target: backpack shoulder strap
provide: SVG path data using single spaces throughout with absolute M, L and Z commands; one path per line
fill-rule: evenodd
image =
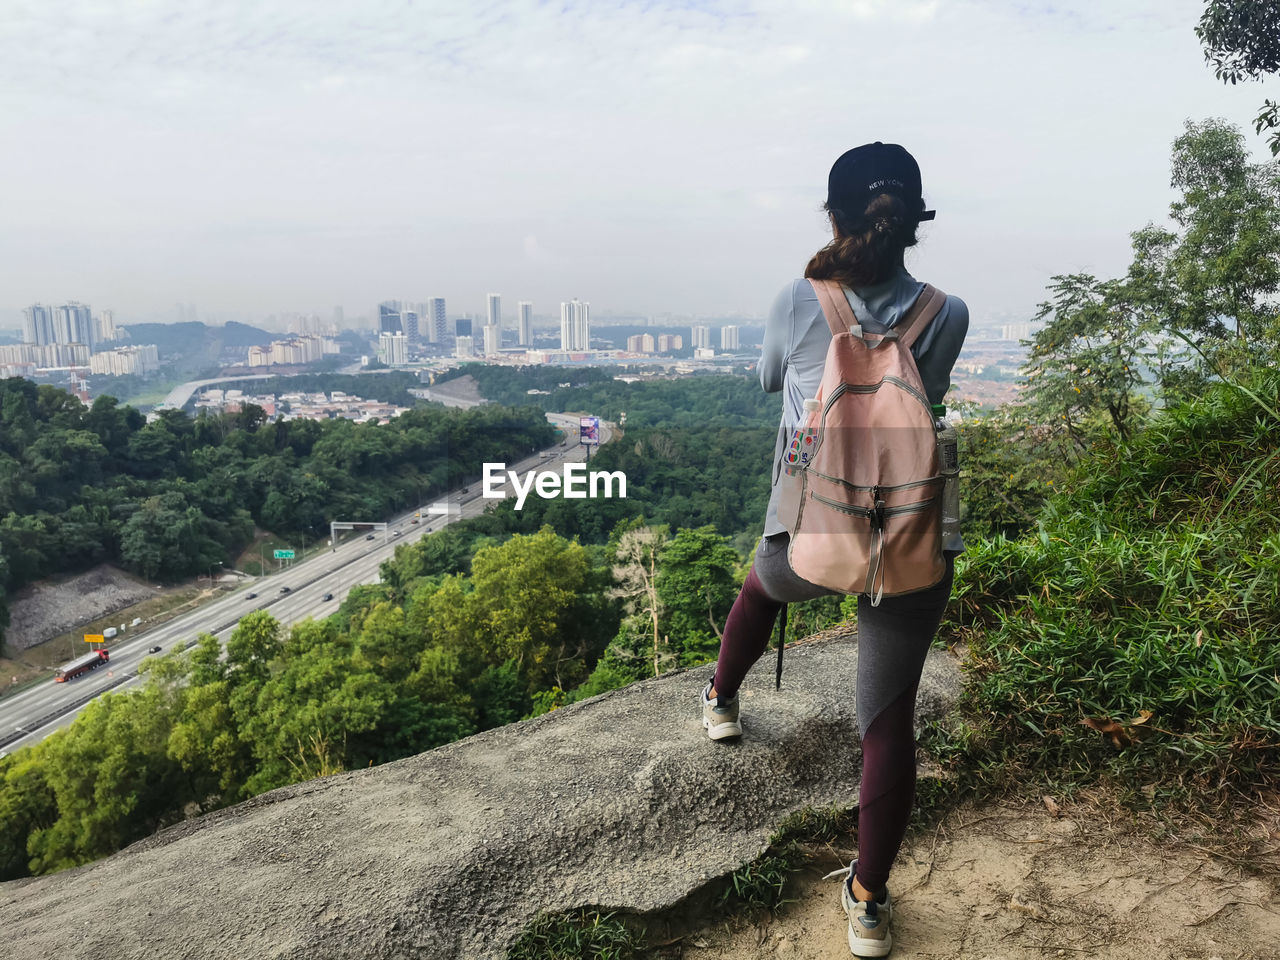
M 946 294 L 926 283 L 907 314 L 893 329 L 897 332 L 899 342 L 909 350 L 918 338 L 938 314 L 946 301 Z
M 843 289 L 838 282 L 830 280 L 809 279 L 814 289 L 820 305 L 833 337 L 839 334 L 848 332 L 854 328 L 860 326 L 844 294 Z

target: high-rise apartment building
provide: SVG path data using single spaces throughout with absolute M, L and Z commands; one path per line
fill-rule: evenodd
M 499 326 L 495 324 L 489 323 L 484 326 L 483 334 L 484 338 L 484 352 L 486 356 L 495 356 L 500 352 L 501 338 L 501 330 Z
M 532 305 L 530 301 L 520 301 L 518 305 L 518 345 L 523 346 L 532 345 Z
M 444 298 L 435 297 L 428 300 L 426 311 L 423 317 L 423 322 L 426 328 L 426 335 L 429 342 L 440 343 L 447 339 L 447 324 L 446 303 Z
M 392 332 L 388 333 L 381 333 L 379 337 L 378 356 L 380 360 L 390 366 L 406 365 L 408 361 L 408 338 L 403 332 Z
M 701 348 L 710 348 L 710 334 L 709 327 L 702 325 L 697 325 L 692 327 L 692 346 L 695 350 Z
M 0 345 L 0 365 L 29 365 L 32 371 L 38 368 L 56 368 L 88 365 L 90 359 L 87 345 L 82 343 L 68 344 L 53 343 L 42 345 L 31 343 Z
M 590 336 L 589 303 L 580 302 L 576 298 L 571 301 L 561 303 L 561 351 L 580 351 L 590 349 Z
M 657 339 L 657 349 L 659 353 L 664 353 L 682 349 L 683 347 L 683 337 L 680 335 L 660 334 Z
M 51 309 L 40 304 L 35 304 L 23 310 L 23 331 L 24 343 L 45 346 L 55 342 L 52 314 Z
M 473 334 L 473 325 L 470 317 L 456 319 L 455 326 L 455 337 L 466 337 L 471 338 Z
M 627 340 L 627 351 L 635 353 L 653 353 L 655 343 L 654 338 L 651 334 L 646 333 L 630 336 Z
M 99 341 L 115 341 L 118 335 L 114 320 L 114 312 L 108 308 L 101 311 L 97 320 L 97 330 Z
M 53 329 L 55 342 L 62 344 L 82 343 L 88 346 L 90 353 L 94 352 L 97 345 L 97 339 L 90 307 L 73 301 L 66 304 L 56 307 L 53 314 Z
M 401 310 L 401 328 L 407 338 L 410 345 L 415 345 L 420 342 L 419 329 L 419 315 L 415 310 Z
M 501 309 L 501 295 L 496 293 L 491 293 L 487 295 L 487 318 L 486 325 L 496 326 L 500 331 L 502 326 Z
M 404 333 L 401 317 L 401 302 L 396 300 L 379 303 L 377 311 L 378 319 L 378 334 L 391 333 Z
M 726 325 L 721 328 L 720 334 L 721 338 L 721 347 L 722 351 L 728 352 L 732 351 L 736 352 L 739 348 L 739 325 Z
M 470 358 L 474 356 L 474 340 L 469 334 L 457 336 L 455 342 L 455 356 L 461 359 L 466 358 Z
M 159 364 L 157 347 L 153 345 L 139 345 L 111 349 L 96 354 L 90 358 L 90 369 L 92 373 L 100 375 L 144 375 L 158 369 Z

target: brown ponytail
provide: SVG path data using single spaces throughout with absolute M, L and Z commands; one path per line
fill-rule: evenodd
M 857 288 L 872 285 L 888 279 L 896 267 L 901 266 L 904 248 L 916 245 L 919 221 L 908 213 L 905 203 L 897 195 L 884 193 L 874 197 L 860 214 L 851 215 L 847 212 L 823 205 L 833 218 L 837 235 L 812 257 L 805 270 L 805 278 L 836 280 L 846 286 Z

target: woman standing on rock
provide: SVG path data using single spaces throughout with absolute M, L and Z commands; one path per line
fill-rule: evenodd
M 910 349 L 930 404 L 941 404 L 969 324 L 966 304 L 954 295 L 925 307 L 925 286 L 905 271 L 904 250 L 916 244 L 918 224 L 935 216 L 923 203 L 919 167 L 902 146 L 877 142 L 855 148 L 840 156 L 830 171 L 826 206 L 834 238 L 811 259 L 802 278 L 789 283 L 776 299 L 769 314 L 759 372 L 766 392 L 784 391 L 784 407 L 773 464 L 773 485 L 763 533 L 751 570 L 727 619 L 715 673 L 701 693 L 704 726 L 713 741 L 742 735 L 737 691 L 747 671 L 763 654 L 782 605 L 836 592 L 796 576 L 788 559 L 789 531 L 779 519 L 783 459 L 790 441 L 804 421 L 805 398 L 817 398 L 832 334 L 812 280 L 838 282 L 861 329 L 874 335 L 923 321 Z M 892 902 L 885 884 L 906 830 L 915 789 L 914 705 L 922 667 L 950 594 L 954 556 L 965 548 L 957 535 L 942 542 L 945 573 L 937 584 L 913 593 L 872 598 L 867 592 L 858 596 L 858 665 L 856 704 L 864 760 L 859 802 L 858 857 L 851 865 L 842 891 L 851 952 L 859 957 L 881 957 L 890 953 Z

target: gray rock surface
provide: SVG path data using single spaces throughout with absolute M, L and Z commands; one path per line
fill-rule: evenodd
M 708 669 L 664 676 L 391 764 L 303 783 L 175 826 L 102 861 L 56 875 L 0 884 L 0 928 L 10 960 L 94 958 L 296 958 L 302 960 L 501 957 L 538 911 L 592 906 L 638 912 L 662 910 L 759 855 L 779 822 L 800 807 L 856 804 L 860 762 L 852 698 L 857 643 L 846 637 L 789 648 L 781 692 L 773 690 L 773 656 L 763 658 L 741 691 L 745 737 L 739 742 L 710 742 L 702 731 L 697 696 Z M 945 710 L 959 692 L 959 670 L 950 654 L 932 651 L 921 687 L 920 716 Z

